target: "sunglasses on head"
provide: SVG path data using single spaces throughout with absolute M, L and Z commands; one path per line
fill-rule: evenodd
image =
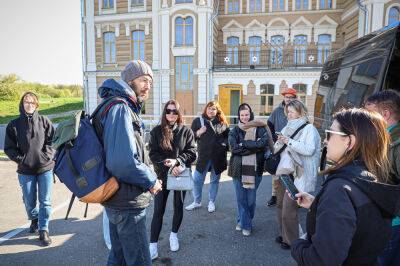
M 326 130 L 325 129 L 326 139 L 328 142 L 332 134 L 334 134 L 343 136 L 347 136 L 349 135 L 343 132 L 339 131 Z
M 178 110 L 176 109 L 166 109 L 166 114 L 169 114 L 178 115 Z

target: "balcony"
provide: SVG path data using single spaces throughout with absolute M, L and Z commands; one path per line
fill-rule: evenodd
M 233 51 L 229 52 L 225 51 L 219 51 L 214 53 L 213 62 L 213 69 L 217 71 L 255 70 L 272 70 L 303 69 L 315 69 L 321 68 L 328 57 L 335 50 L 329 49 L 314 50 L 306 49 L 301 50 L 287 49 L 266 49 L 268 50 L 254 51 Z

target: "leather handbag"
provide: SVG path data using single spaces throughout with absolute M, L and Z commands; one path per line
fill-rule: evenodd
M 169 169 L 167 177 L 167 188 L 168 190 L 189 191 L 193 189 L 194 182 L 193 179 L 192 172 L 190 168 L 186 167 L 178 176 L 174 176 L 171 172 L 172 168 Z
M 275 153 L 271 153 L 266 159 L 264 165 L 264 170 L 273 175 L 275 175 L 281 158 L 280 154 L 284 151 L 287 146 L 286 143 L 284 146 Z M 297 135 L 297 133 L 307 125 L 308 125 L 308 122 L 298 128 L 290 137 L 291 139 Z

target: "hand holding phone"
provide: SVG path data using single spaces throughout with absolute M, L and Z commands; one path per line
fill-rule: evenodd
M 279 178 L 281 181 L 283 185 L 289 193 L 290 198 L 293 200 L 297 200 L 297 198 L 295 195 L 299 193 L 298 189 L 296 187 L 293 182 L 292 178 L 288 175 L 284 174 L 284 175 L 279 176 Z
M 282 135 L 282 132 L 276 131 L 275 133 L 277 136 Z

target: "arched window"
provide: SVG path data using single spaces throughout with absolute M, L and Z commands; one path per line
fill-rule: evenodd
M 400 21 L 400 11 L 399 7 L 392 7 L 391 9 L 390 7 L 389 13 L 388 24 L 396 23 L 396 22 Z
M 239 38 L 237 37 L 230 37 L 228 38 L 227 39 L 227 57 L 226 64 L 238 64 L 238 54 L 239 42 Z
M 115 36 L 114 32 L 106 32 L 103 34 L 104 46 L 104 63 L 107 64 L 115 63 L 116 61 L 116 51 L 115 40 Z
M 272 6 L 272 10 L 275 11 L 284 11 L 285 7 L 285 0 L 273 0 Z
M 272 112 L 273 108 L 274 100 L 274 85 L 272 84 L 261 84 L 260 89 L 260 115 L 268 115 Z
M 260 0 L 248 0 L 249 2 L 249 12 L 252 13 L 261 12 L 262 10 L 262 1 Z
M 144 31 L 137 30 L 139 31 L 133 31 L 132 34 L 132 46 L 133 56 L 133 60 L 137 60 L 139 59 L 143 61 L 145 60 L 145 44 L 144 46 L 145 36 Z
M 283 62 L 283 53 L 284 37 L 281 35 L 274 35 L 276 36 L 272 36 L 271 41 L 271 64 L 274 65 L 281 65 Z
M 296 7 L 295 5 L 296 10 L 308 10 L 309 6 L 308 7 L 309 0 L 295 0 L 296 2 Z
M 322 9 L 332 9 L 333 5 L 332 7 L 332 1 L 334 0 L 319 0 L 320 2 L 319 1 L 320 5 L 319 8 Z
M 331 53 L 331 35 L 326 34 L 322 34 L 318 36 L 318 62 L 319 64 L 323 64 Z
M 193 18 L 191 17 L 184 18 L 180 17 L 177 17 L 175 21 L 175 46 L 193 46 Z
M 255 65 L 260 63 L 260 57 L 261 45 L 262 41 L 261 37 L 257 36 L 253 36 L 249 38 L 249 64 L 251 65 Z
M 297 91 L 297 96 L 302 103 L 306 104 L 307 87 L 307 84 L 297 83 L 298 84 L 293 84 L 293 88 Z
M 294 55 L 294 63 L 297 65 L 306 63 L 306 59 L 307 41 L 307 36 L 303 35 L 296 35 L 294 39 L 294 48 L 295 46 Z
M 227 0 L 228 2 L 228 13 L 239 13 L 240 6 L 240 2 L 239 1 L 241 0 Z

